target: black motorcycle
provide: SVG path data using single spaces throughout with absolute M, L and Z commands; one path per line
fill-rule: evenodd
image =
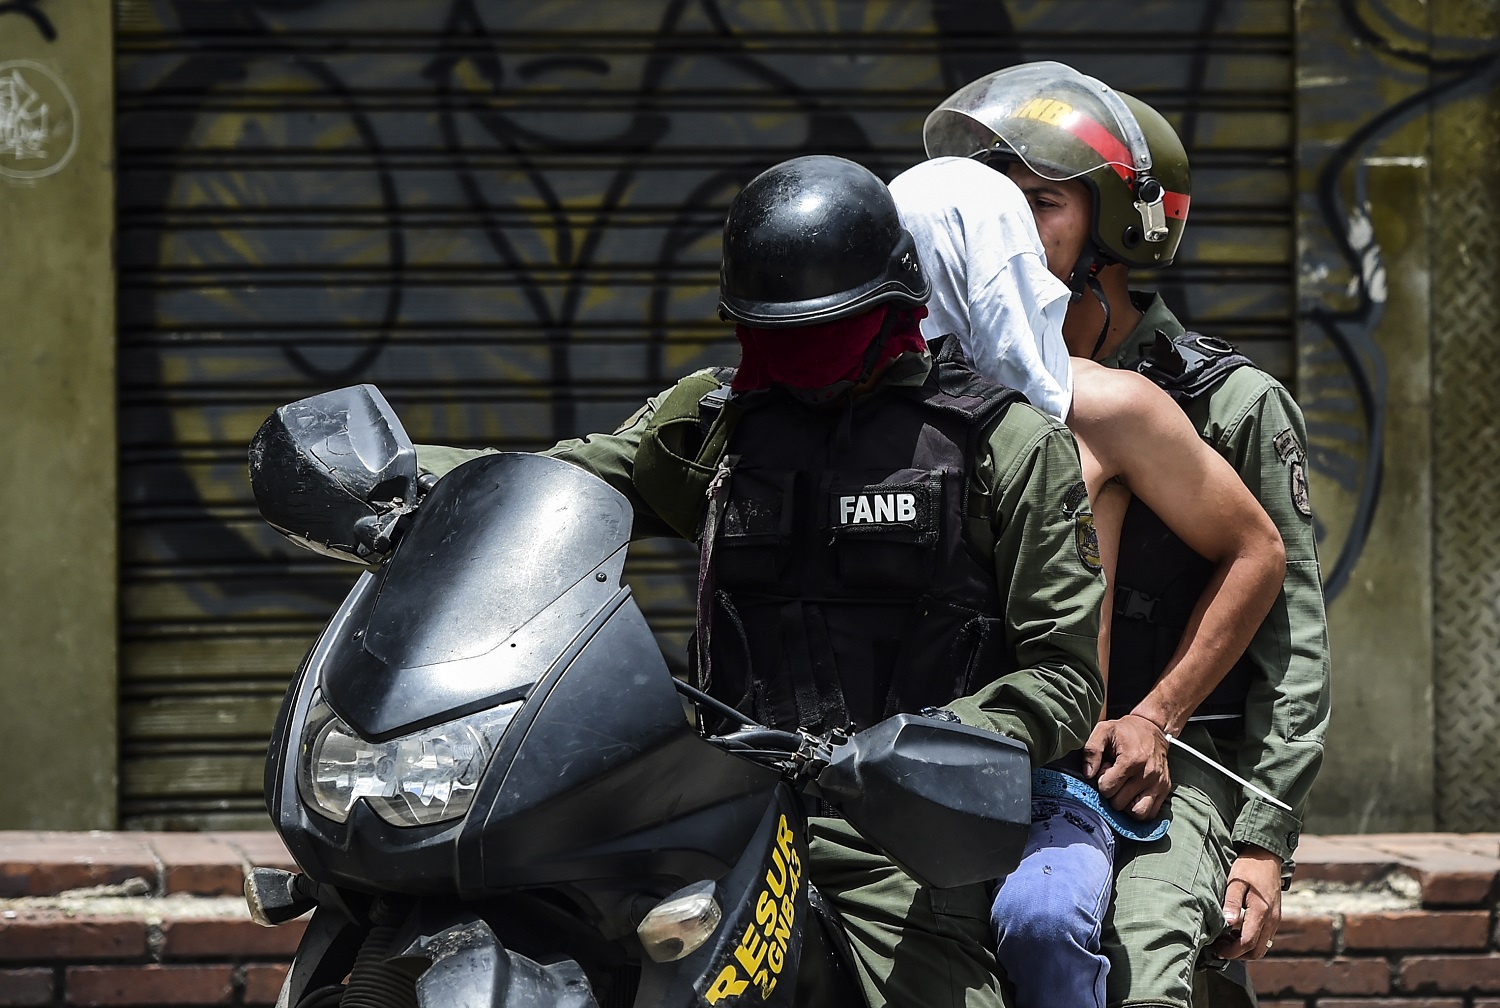
M 770 730 L 673 676 L 621 576 L 633 517 L 625 497 L 576 466 L 540 455 L 502 454 L 478 458 L 438 481 L 419 475 L 414 448 L 388 404 L 372 386 L 355 386 L 276 410 L 251 442 L 250 475 L 262 516 L 301 546 L 368 565 L 296 673 L 280 711 L 267 760 L 266 791 L 273 820 L 302 873 L 255 868 L 245 883 L 253 917 L 270 926 L 315 910 L 279 998 L 278 1008 L 442 1008 L 837 1004 L 862 1006 L 844 931 L 809 881 L 804 823 L 810 807 L 835 810 L 925 885 L 952 886 L 1005 875 L 1019 859 L 1029 824 L 1029 760 L 1017 742 L 943 720 L 904 714 L 852 736 Z

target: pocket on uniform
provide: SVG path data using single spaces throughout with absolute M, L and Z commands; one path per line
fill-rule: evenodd
M 907 589 L 929 585 L 935 568 L 942 527 L 945 480 L 942 471 L 902 470 L 876 482 L 865 482 L 843 473 L 831 480 L 826 493 L 827 509 L 825 519 L 842 585 L 853 590 Z
M 1168 883 L 1190 894 L 1203 894 L 1205 905 L 1210 901 L 1206 893 L 1212 887 L 1215 901 L 1221 898 L 1225 871 L 1224 852 L 1230 849 L 1228 832 L 1208 797 L 1194 788 L 1179 785 L 1171 794 L 1167 811 L 1171 819 L 1171 826 L 1166 836 L 1151 842 L 1121 842 L 1120 851 L 1130 853 L 1130 861 L 1124 873 L 1129 877 Z
M 748 469 L 736 471 L 730 480 L 730 490 L 721 521 L 718 541 L 714 545 L 715 584 L 731 590 L 769 590 L 779 583 L 791 558 L 790 547 L 796 472 Z

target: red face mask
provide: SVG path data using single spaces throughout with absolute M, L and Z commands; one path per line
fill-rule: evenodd
M 845 382 L 852 386 L 866 379 L 877 367 L 905 352 L 919 352 L 927 348 L 918 324 L 927 314 L 926 306 L 897 308 L 887 305 L 847 318 L 805 327 L 766 329 L 738 325 L 735 332 L 742 348 L 742 358 L 732 384 L 733 391 L 742 392 L 768 388 L 775 383 L 802 392 L 830 391 L 828 396 L 817 395 L 818 400 L 835 397 Z M 875 359 L 867 364 L 866 355 L 885 322 L 888 312 L 897 312 L 894 323 Z

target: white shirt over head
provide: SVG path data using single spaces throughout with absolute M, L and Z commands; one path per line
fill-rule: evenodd
M 1070 297 L 1068 287 L 1049 272 L 1032 212 L 1022 191 L 1004 174 L 969 158 L 943 157 L 922 162 L 889 183 L 904 226 L 913 234 L 920 261 L 932 287 L 928 316 L 920 324 L 925 339 L 955 333 L 974 368 L 984 376 L 1022 392 L 1035 407 L 1059 419 L 1065 418 L 1072 398 L 1068 351 L 1061 332 Z

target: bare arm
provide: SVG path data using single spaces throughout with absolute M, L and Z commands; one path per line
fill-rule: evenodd
M 1244 651 L 1279 593 L 1285 569 L 1284 549 L 1276 527 L 1230 465 L 1202 440 L 1179 406 L 1146 379 L 1134 373 L 1095 367 L 1075 368 L 1075 401 L 1069 423 L 1107 467 L 1191 548 L 1216 566 L 1176 649 L 1156 686 L 1126 719 L 1101 725 L 1087 749 L 1086 770 L 1098 773 L 1100 790 L 1117 806 L 1140 815 L 1152 815 L 1171 786 L 1165 778 L 1165 741 L 1138 738 L 1156 734 L 1148 725 L 1175 735 Z M 1161 759 L 1130 755 L 1143 740 Z M 1121 731 L 1138 737 L 1115 744 L 1112 736 Z

